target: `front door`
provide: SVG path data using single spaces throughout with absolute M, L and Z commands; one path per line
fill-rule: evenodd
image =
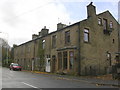
M 46 72 L 50 72 L 50 58 L 47 58 L 46 61 Z

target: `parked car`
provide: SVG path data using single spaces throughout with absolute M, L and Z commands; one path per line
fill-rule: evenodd
M 11 63 L 9 68 L 11 69 L 9 70 L 17 70 L 21 71 L 22 69 L 22 68 L 19 64 L 15 63 Z

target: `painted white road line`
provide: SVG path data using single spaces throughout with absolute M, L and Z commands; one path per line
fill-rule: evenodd
M 7 77 L 8 79 L 12 79 L 12 77 L 8 76 Z
M 20 82 L 22 83 L 33 88 L 38 88 L 34 86 L 24 82 Z

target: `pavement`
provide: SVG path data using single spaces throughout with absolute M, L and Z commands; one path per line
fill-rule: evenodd
M 78 76 L 64 75 L 57 74 L 44 72 L 34 71 L 27 71 L 23 70 L 26 72 L 28 72 L 40 74 L 50 75 L 54 77 L 57 77 L 57 79 L 61 79 L 68 80 L 76 81 L 80 82 L 78 81 L 86 82 L 92 84 L 96 84 L 96 86 L 112 86 L 120 88 L 120 80 L 115 80 L 113 79 L 111 74 L 106 75 L 94 76 Z

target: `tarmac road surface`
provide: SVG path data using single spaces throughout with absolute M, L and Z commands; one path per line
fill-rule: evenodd
M 89 82 L 84 80 L 78 81 L 66 79 L 62 79 L 61 77 L 53 75 L 49 75 L 41 74 L 34 73 L 22 71 L 16 71 L 10 70 L 7 68 L 2 68 L 2 88 L 115 88 L 111 86 L 98 86 L 95 84 L 89 83 Z

